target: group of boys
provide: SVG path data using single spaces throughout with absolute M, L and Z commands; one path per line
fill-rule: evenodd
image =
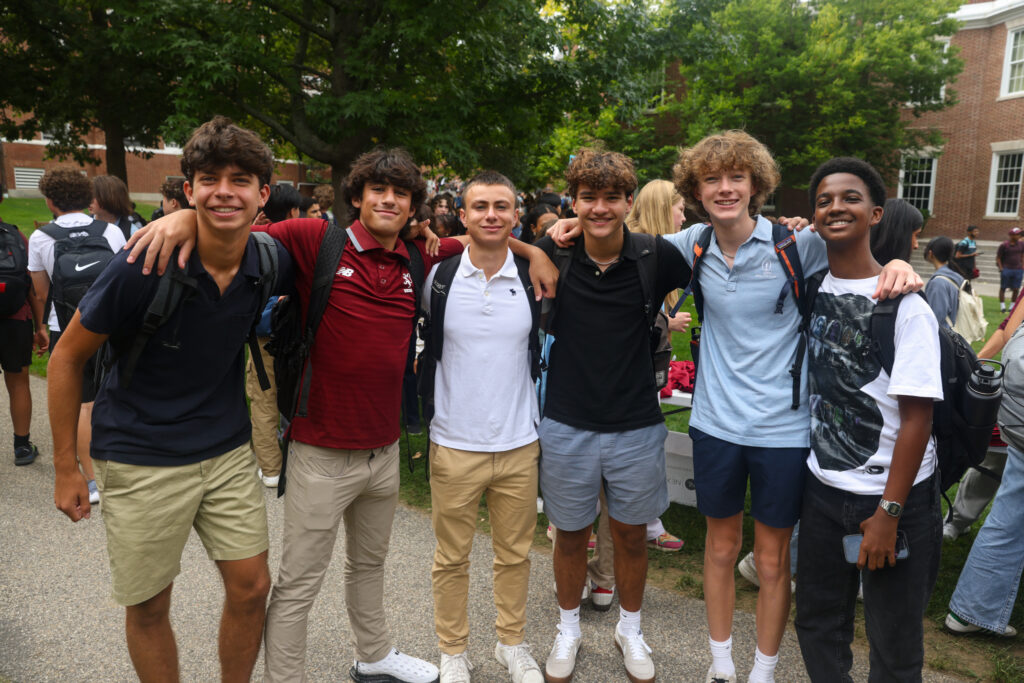
M 539 361 L 535 345 L 541 293 L 554 293 L 556 244 L 546 238 L 533 247 L 508 239 L 517 218 L 514 184 L 494 171 L 470 179 L 460 199 L 467 237 L 442 240 L 436 257 L 421 240 L 398 239 L 427 188 L 416 164 L 403 151 L 377 149 L 356 159 L 344 186 L 350 224 L 295 218 L 257 228 L 275 238 L 277 266 L 273 292 L 295 292 L 306 309 L 321 242 L 344 229 L 345 244 L 310 358 L 308 413 L 291 422 L 280 571 L 271 593 L 265 503 L 249 444 L 250 428 L 243 387 L 244 343 L 263 308 L 259 246 L 249 227 L 270 193 L 271 153 L 256 135 L 219 117 L 199 127 L 183 151 L 184 193 L 195 211 L 171 215 L 141 233 L 135 252 L 118 254 L 91 288 L 50 356 L 49 395 L 56 475 L 55 502 L 74 522 L 91 514 L 88 483 L 77 465 L 83 369 L 102 345 L 137 327 L 162 278 L 148 275 L 156 259 L 187 277 L 192 292 L 145 346 L 129 387 L 120 382 L 123 360 L 114 361 L 96 399 L 91 447 L 103 502 L 114 598 L 125 607 L 128 650 L 141 680 L 175 679 L 178 656 L 169 620 L 170 596 L 185 541 L 193 527 L 220 571 L 226 594 L 218 647 L 224 680 L 248 680 L 263 640 L 267 680 L 305 680 L 307 618 L 329 565 L 339 525 L 345 524 L 345 596 L 356 655 L 350 676 L 358 682 L 468 682 L 468 562 L 480 494 L 487 494 L 494 546 L 495 656 L 516 682 L 570 681 L 582 640 L 578 618 L 590 531 L 600 490 L 608 501 L 621 610 L 614 637 L 630 681 L 654 681 L 655 667 L 640 627 L 646 573 L 646 523 L 668 508 L 663 421 L 657 401 L 650 350 L 652 328 L 644 304 L 688 283 L 691 271 L 679 250 L 658 237 L 651 248 L 622 226 L 637 183 L 631 162 L 621 154 L 583 150 L 570 164 L 566 178 L 584 236 L 570 252 L 547 325 L 557 342 L 551 347 L 543 420 L 538 410 L 532 381 Z M 441 668 L 397 651 L 388 632 L 383 605 L 383 570 L 398 493 L 398 447 L 401 380 L 420 290 L 423 310 L 436 311 L 440 296 L 446 305 L 431 334 L 440 335 L 431 426 L 432 516 L 437 541 L 432 577 Z M 839 165 L 812 187 L 816 224 L 829 244 L 830 265 L 841 283 L 878 276 L 867 240 L 882 206 L 862 171 Z M 538 480 L 558 536 L 554 564 L 560 614 L 557 636 L 542 673 L 525 642 L 526 597 Z M 935 386 L 881 386 L 879 397 L 901 395 L 885 406 L 883 438 L 896 440 L 885 498 L 912 507 L 908 492 L 919 478 Z M 886 545 L 899 520 L 899 504 L 871 517 L 859 563 L 872 569 L 895 561 Z M 836 301 L 858 300 L 828 314 L 862 328 L 872 288 L 834 286 Z M 843 639 L 845 628 L 818 627 L 816 611 L 799 611 L 796 625 L 810 670 L 815 633 Z M 830 582 L 801 567 L 805 604 L 824 603 Z M 931 560 L 915 541 L 914 573 L 885 585 L 906 587 Z M 826 406 L 858 388 L 834 382 L 819 392 Z M 917 355 L 937 359 L 935 330 L 923 329 Z M 822 545 L 838 544 L 837 528 L 817 529 Z M 641 259 L 653 259 L 653 286 L 642 281 Z M 414 281 L 413 259 L 426 264 L 426 286 Z M 894 379 L 910 372 L 898 345 Z M 802 555 L 821 555 L 804 540 Z M 812 671 L 813 680 L 837 679 Z M 133 263 L 144 246 L 145 264 Z

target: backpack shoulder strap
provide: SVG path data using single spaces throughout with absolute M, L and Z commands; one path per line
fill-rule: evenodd
M 461 256 L 453 256 L 445 259 L 438 264 L 431 286 L 429 318 L 429 340 L 431 356 L 439 362 L 442 356 L 444 339 L 444 324 L 448 294 L 456 273 L 461 262 Z
M 197 281 L 177 266 L 176 259 L 173 259 L 167 270 L 160 278 L 156 292 L 144 315 L 138 332 L 133 336 L 128 351 L 124 354 L 119 376 L 119 384 L 122 389 L 127 389 L 131 382 L 139 359 L 149 340 L 158 329 L 168 321 L 188 294 L 197 288 Z
M 307 415 L 309 394 L 311 382 L 311 351 L 319 325 L 325 311 L 333 282 L 348 239 L 348 231 L 339 228 L 335 221 L 331 219 L 320 242 L 315 263 L 310 295 L 306 316 L 306 322 L 302 338 L 302 351 L 306 358 L 298 404 L 295 415 L 304 417 Z
M 801 315 L 798 330 L 797 348 L 793 366 L 791 367 L 790 372 L 793 382 L 791 409 L 795 410 L 799 409 L 802 367 L 806 351 L 808 330 L 813 309 L 813 303 L 822 282 L 828 271 L 824 269 L 813 274 L 807 278 L 804 284 L 804 291 L 801 299 L 803 303 L 798 309 Z
M 539 332 L 542 302 L 536 300 L 535 293 L 529 273 L 530 264 L 528 260 L 514 255 L 514 261 L 530 307 L 531 315 L 531 329 L 528 343 L 531 365 L 531 375 L 535 381 L 540 378 L 543 369 L 542 364 Z
M 870 330 L 872 341 L 872 349 L 886 373 L 891 376 L 895 358 L 895 336 L 896 318 L 899 306 L 906 295 L 902 294 L 895 298 L 886 299 L 877 303 L 872 311 L 870 319 Z M 918 293 L 923 297 L 923 293 Z
M 256 329 L 267 301 L 274 293 L 277 286 L 278 264 L 278 254 L 275 240 L 266 232 L 252 232 L 253 243 L 258 252 L 260 276 L 257 285 L 258 289 L 257 306 L 247 343 L 261 390 L 266 391 L 270 389 L 271 385 L 265 369 L 256 334 Z
M 36 229 L 56 241 L 59 241 L 65 238 L 67 234 L 66 230 L 58 225 L 54 222 L 51 222 Z
M 704 226 L 693 246 L 693 259 L 691 267 L 691 277 L 690 282 L 671 313 L 673 317 L 692 293 L 698 319 L 698 326 L 703 322 L 704 302 L 698 276 L 700 264 L 708 249 L 713 235 L 713 226 L 709 224 Z
M 644 314 L 649 327 L 653 325 L 657 314 L 661 309 L 661 302 L 654 301 L 654 292 L 656 288 L 657 271 L 656 236 L 639 232 L 629 232 L 630 240 L 636 240 L 638 249 L 637 267 L 641 284 L 644 306 Z
M 777 223 L 772 223 L 772 237 L 775 251 L 783 269 L 786 278 L 786 282 L 781 289 L 776 303 L 775 314 L 781 314 L 788 289 L 792 289 L 799 311 L 803 314 L 806 310 L 804 292 L 805 280 L 797 246 L 795 235 L 784 225 Z
M 94 221 L 83 229 L 88 232 L 91 237 L 103 237 L 109 224 L 107 222 L 99 220 L 92 220 Z
M 409 254 L 409 269 L 412 280 L 415 300 L 415 308 L 418 314 L 421 308 L 422 289 L 426 278 L 426 269 L 422 254 L 417 246 L 410 241 L 406 241 L 406 247 Z
M 570 272 L 573 258 L 573 248 L 562 247 L 556 246 L 552 255 L 552 260 L 559 272 L 559 286 L 556 290 L 555 298 L 548 313 L 544 324 L 545 332 L 552 330 L 560 299 L 559 292 L 566 282 Z

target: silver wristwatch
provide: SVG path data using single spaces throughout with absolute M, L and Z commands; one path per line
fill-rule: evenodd
M 883 509 L 889 516 L 896 518 L 900 517 L 903 509 L 903 505 L 897 502 L 880 499 L 879 503 L 879 507 Z

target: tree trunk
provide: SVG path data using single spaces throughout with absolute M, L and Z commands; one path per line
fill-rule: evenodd
M 104 121 L 103 130 L 105 138 L 106 150 L 105 160 L 106 164 L 106 173 L 118 177 L 128 184 L 126 164 L 126 153 L 124 143 L 124 130 L 120 121 Z

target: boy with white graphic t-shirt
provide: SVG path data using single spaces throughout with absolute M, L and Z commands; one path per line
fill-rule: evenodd
M 830 270 L 813 302 L 807 342 L 810 375 L 811 447 L 801 520 L 796 603 L 796 627 L 805 664 L 812 681 L 849 681 L 854 612 L 859 580 L 863 578 L 866 631 L 870 646 L 870 681 L 920 681 L 923 662 L 922 617 L 938 571 L 941 519 L 931 425 L 933 401 L 943 399 L 937 322 L 924 298 L 910 294 L 900 301 L 895 320 L 894 355 L 891 376 L 882 368 L 871 333 L 874 293 L 881 268 L 869 251 L 870 230 L 881 219 L 886 189 L 876 170 L 860 159 L 838 158 L 822 164 L 811 179 L 810 191 L 816 229 L 826 241 Z M 855 564 L 846 561 L 844 536 L 863 534 Z

